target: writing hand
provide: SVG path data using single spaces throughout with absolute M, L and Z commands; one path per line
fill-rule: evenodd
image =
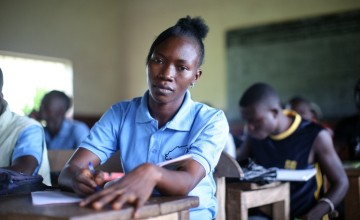
M 92 194 L 96 191 L 100 190 L 101 186 L 105 183 L 104 179 L 104 175 L 102 171 L 92 171 L 89 169 L 79 169 L 74 177 L 72 188 L 75 192 L 76 193 L 81 196 L 86 196 Z
M 147 201 L 151 194 L 155 186 L 161 175 L 158 169 L 162 169 L 152 164 L 143 164 L 138 167 L 134 170 L 123 177 L 107 188 L 93 194 L 84 199 L 80 204 L 80 206 L 84 206 L 91 205 L 94 209 L 99 210 L 103 208 L 106 204 L 111 204 L 113 209 L 121 209 L 125 203 L 135 206 L 134 215 L 136 218 L 138 209 Z

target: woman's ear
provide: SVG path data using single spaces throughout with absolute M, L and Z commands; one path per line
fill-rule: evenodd
M 200 69 L 198 69 L 195 75 L 194 80 L 192 83 L 193 84 L 195 84 L 197 80 L 201 77 L 202 73 L 202 70 Z

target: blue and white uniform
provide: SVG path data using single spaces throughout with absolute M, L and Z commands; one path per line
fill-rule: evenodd
M 223 111 L 212 108 L 204 104 L 192 101 L 189 90 L 187 92 L 182 105 L 174 117 L 162 127 L 158 129 L 158 122 L 150 114 L 148 107 L 149 92 L 147 91 L 143 97 L 139 97 L 128 101 L 124 101 L 114 104 L 91 129 L 90 134 L 82 143 L 81 146 L 93 152 L 100 158 L 103 164 L 115 151 L 120 150 L 121 159 L 125 173 L 131 171 L 138 166 L 147 162 L 154 164 L 178 157 L 189 153 L 194 155 L 193 159 L 200 163 L 206 171 L 206 175 L 199 183 L 188 195 L 199 196 L 200 203 L 198 207 L 190 210 L 190 219 L 211 219 L 215 218 L 217 211 L 217 202 L 215 196 L 216 189 L 213 174 L 214 169 L 218 162 L 221 153 L 228 138 L 229 128 L 227 120 Z

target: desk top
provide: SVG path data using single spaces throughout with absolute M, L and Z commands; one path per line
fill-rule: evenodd
M 343 166 L 348 177 L 356 177 L 360 176 L 360 161 L 347 161 L 343 163 Z
M 133 207 L 128 205 L 120 210 L 113 210 L 108 206 L 101 211 L 97 211 L 87 207 L 79 207 L 77 203 L 69 204 L 62 204 L 44 205 L 36 206 L 32 205 L 31 194 L 25 195 L 18 195 L 0 196 L 0 219 L 5 220 L 9 219 L 13 220 L 18 219 L 31 219 L 33 220 L 38 219 L 45 220 L 43 219 L 60 220 L 85 220 L 92 219 L 96 220 L 115 219 L 130 219 L 133 212 Z M 148 201 L 139 211 L 139 218 L 146 218 L 159 216 L 181 211 L 198 206 L 199 202 L 198 197 L 187 196 L 183 197 L 151 197 Z

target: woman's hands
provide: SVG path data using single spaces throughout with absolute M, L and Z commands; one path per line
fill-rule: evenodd
M 75 173 L 74 178 L 72 182 L 72 188 L 74 192 L 81 196 L 86 196 L 100 190 L 105 183 L 104 176 L 104 172 L 100 171 L 95 171 L 94 175 L 93 175 L 91 170 L 87 168 L 83 168 L 85 169 L 78 169 Z
M 141 165 L 131 172 L 120 179 L 116 180 L 108 187 L 89 196 L 80 203 L 80 206 L 85 206 L 89 205 L 98 210 L 102 209 L 102 208 L 110 203 L 113 209 L 120 209 L 127 203 L 135 207 L 134 217 L 136 217 L 137 210 L 149 199 L 153 190 L 157 183 L 161 178 L 162 175 L 159 167 L 152 164 L 146 163 Z M 100 183 L 104 179 L 100 176 L 96 175 L 94 180 L 90 179 L 87 170 L 84 170 L 77 178 L 77 188 L 83 192 L 94 192 L 94 185 L 96 188 L 96 183 Z
M 127 203 L 135 207 L 134 217 L 136 217 L 137 212 L 142 205 L 148 200 L 152 193 L 155 186 L 159 192 L 164 195 L 183 196 L 188 194 L 201 180 L 205 175 L 205 170 L 201 164 L 194 160 L 189 160 L 175 171 L 166 169 L 150 163 L 144 163 L 121 178 L 111 184 L 106 188 L 96 192 L 96 186 L 103 186 L 105 182 L 104 177 L 104 173 L 100 171 L 95 172 L 93 176 L 88 166 L 90 161 L 96 168 L 100 163 L 100 159 L 90 151 L 83 148 L 78 148 L 61 172 L 59 178 L 59 185 L 62 189 L 73 190 L 79 195 L 84 196 L 88 196 L 80 204 L 80 206 L 90 206 L 98 210 L 107 205 L 111 205 L 113 209 L 121 209 Z

